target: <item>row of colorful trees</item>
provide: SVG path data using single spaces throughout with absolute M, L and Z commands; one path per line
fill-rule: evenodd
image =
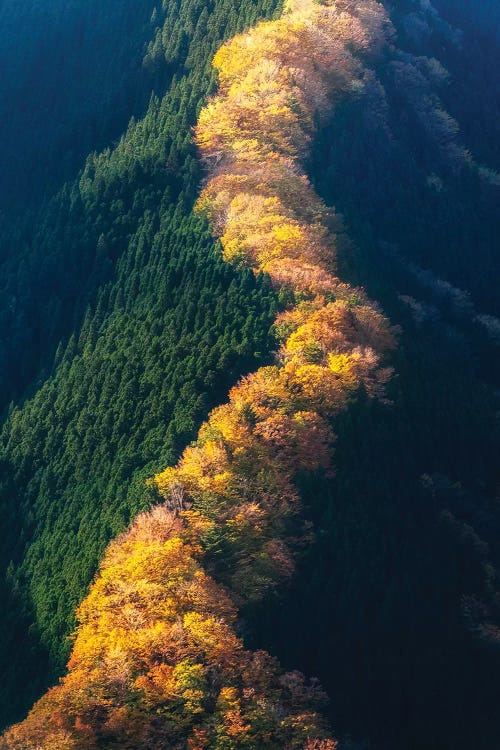
M 319 200 L 301 167 L 318 117 L 330 110 L 338 99 L 363 84 L 364 58 L 377 54 L 390 37 L 390 25 L 381 4 L 374 2 L 317 2 L 295 0 L 278 21 L 264 23 L 224 45 L 215 58 L 220 84 L 219 92 L 201 112 L 196 132 L 196 140 L 211 174 L 197 207 L 208 215 L 226 260 L 267 274 L 289 303 L 274 325 L 281 344 L 274 364 L 245 377 L 231 390 L 228 402 L 212 411 L 194 443 L 187 448 L 178 464 L 157 475 L 152 483 L 163 501 L 149 513 L 141 514 L 130 529 L 109 546 L 95 583 L 78 611 L 79 624 L 66 678 L 35 705 L 27 720 L 5 734 L 0 747 L 57 749 L 110 747 L 131 748 L 152 747 L 227 750 L 250 748 L 303 748 L 333 750 L 336 745 L 318 711 L 324 698 L 320 689 L 297 673 L 284 674 L 268 653 L 247 651 L 238 633 L 238 610 L 245 602 L 258 600 L 293 574 L 296 540 L 308 537 L 300 516 L 300 499 L 294 480 L 299 471 L 329 470 L 333 435 L 331 421 L 362 391 L 381 399 L 390 373 L 383 360 L 396 343 L 388 321 L 362 290 L 342 283 L 333 273 L 337 245 L 346 241 L 340 219 Z

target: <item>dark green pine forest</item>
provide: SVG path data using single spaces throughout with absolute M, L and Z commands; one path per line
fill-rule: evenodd
M 222 40 L 279 10 L 276 0 L 120 0 L 22 0 L 0 0 L 0 502 L 1 506 L 0 713 L 3 726 L 23 717 L 33 702 L 63 672 L 76 606 L 85 594 L 107 542 L 125 528 L 135 514 L 155 501 L 144 480 L 176 459 L 212 406 L 219 404 L 237 378 L 273 357 L 272 321 L 282 302 L 265 279 L 224 265 L 205 221 L 191 211 L 204 175 L 190 135 L 200 109 L 216 83 L 209 61 Z M 371 750 L 492 750 L 500 744 L 498 685 L 500 677 L 500 467 L 500 302 L 497 289 L 500 267 L 500 12 L 494 0 L 387 1 L 397 33 L 397 44 L 373 65 L 372 78 L 319 126 L 308 171 L 319 194 L 343 214 L 353 244 L 340 259 L 340 276 L 363 286 L 401 329 L 389 406 L 361 399 L 336 421 L 335 477 L 304 478 L 301 483 L 308 518 L 315 522 L 315 542 L 303 555 L 291 588 L 244 612 L 248 645 L 268 648 L 288 667 L 319 677 L 330 698 L 329 714 L 336 732 Z
M 106 544 L 129 524 L 130 519 L 152 502 L 144 480 L 177 458 L 210 408 L 221 402 L 238 376 L 258 366 L 271 352 L 270 328 L 279 304 L 265 279 L 255 279 L 251 272 L 236 273 L 220 260 L 207 225 L 191 213 L 202 176 L 190 133 L 205 97 L 216 85 L 209 63 L 220 42 L 274 10 L 273 3 L 174 1 L 157 6 L 154 2 L 136 3 L 4 3 L 13 77 L 2 91 L 2 127 L 7 130 L 5 164 L 19 172 L 15 196 L 7 184 L 2 195 L 0 294 L 0 376 L 3 417 L 0 441 L 0 501 L 2 508 L 2 610 L 0 622 L 1 716 L 5 724 L 22 717 L 39 693 L 61 673 L 68 656 L 75 609 L 91 581 Z M 18 129 L 18 141 L 8 150 L 14 124 L 6 119 L 26 108 L 31 118 L 37 110 L 36 137 L 30 142 L 31 120 Z M 70 164 L 59 165 L 72 121 L 79 134 Z M 105 134 L 109 147 L 82 158 L 87 142 L 101 146 Z M 53 179 L 62 183 L 55 192 L 43 177 L 54 162 Z M 39 80 L 39 87 L 29 86 L 31 105 L 21 81 Z M 85 47 L 85 60 L 74 43 L 77 36 Z M 73 179 L 64 183 L 65 169 L 74 171 Z M 43 49 L 44 68 L 37 67 Z

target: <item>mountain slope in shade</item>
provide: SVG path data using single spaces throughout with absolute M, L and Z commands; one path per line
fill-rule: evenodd
M 319 531 L 302 570 L 280 607 L 264 607 L 253 619 L 257 643 L 272 647 L 283 663 L 317 675 L 331 697 L 331 718 L 336 728 L 369 740 L 376 748 L 490 748 L 498 745 L 498 553 L 498 381 L 498 279 L 499 193 L 495 178 L 499 103 L 496 27 L 478 24 L 479 5 L 455 4 L 438 3 L 422 12 L 416 3 L 393 3 L 391 16 L 398 32 L 398 47 L 412 53 L 377 67 L 377 78 L 357 98 L 345 102 L 318 136 L 312 171 L 319 194 L 343 213 L 354 249 L 338 258 L 342 277 L 364 285 L 402 330 L 394 362 L 397 375 L 388 391 L 394 403 L 391 411 L 360 403 L 337 426 L 336 477 L 304 484 L 303 491 L 311 520 Z M 437 95 L 461 126 L 445 139 L 433 126 L 428 107 Z M 449 71 L 439 82 L 424 73 L 423 52 L 438 59 Z M 465 165 L 449 159 L 457 146 L 469 151 Z M 404 69 L 404 88 L 397 86 Z

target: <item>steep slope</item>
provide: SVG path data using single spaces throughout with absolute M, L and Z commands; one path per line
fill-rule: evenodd
M 97 747 L 110 744 L 122 747 L 335 747 L 314 709 L 314 694 L 297 675 L 280 675 L 267 655 L 247 653 L 234 632 L 236 607 L 257 600 L 289 576 L 294 564 L 290 543 L 301 531 L 295 520 L 300 502 L 292 483 L 297 472 L 329 468 L 330 419 L 345 409 L 360 388 L 372 396 L 382 396 L 390 372 L 381 365 L 385 352 L 395 345 L 389 324 L 362 291 L 342 283 L 331 273 L 336 245 L 335 220 L 317 198 L 300 170 L 299 158 L 306 153 L 315 118 L 328 110 L 365 73 L 361 59 L 384 48 L 391 27 L 380 4 L 368 1 L 359 6 L 347 4 L 340 14 L 335 4 L 293 3 L 279 21 L 263 24 L 222 48 L 214 60 L 220 72 L 220 93 L 200 114 L 196 138 L 206 159 L 217 162 L 217 170 L 203 192 L 199 207 L 208 212 L 228 260 L 266 271 L 274 285 L 288 292 L 289 306 L 276 323 L 284 338 L 277 365 L 259 369 L 232 389 L 228 404 L 215 409 L 177 466 L 154 477 L 165 504 L 143 516 L 109 550 L 91 592 L 79 609 L 79 623 L 67 676 L 36 705 L 26 721 L 5 734 L 4 747 Z
M 201 175 L 190 133 L 197 112 L 213 81 L 210 59 L 222 40 L 274 9 L 273 3 L 207 2 L 191 0 L 158 8 L 157 66 L 165 77 L 174 57 L 177 76 L 164 98 L 152 97 L 145 118 L 131 124 L 116 148 L 88 158 L 82 176 L 51 199 L 34 218 L 31 213 L 6 228 L 9 257 L 2 269 L 2 333 L 4 397 L 13 384 L 24 396 L 6 415 L 0 442 L 2 526 L 2 584 L 6 605 L 1 614 L 2 713 L 4 723 L 21 716 L 36 696 L 63 669 L 70 648 L 66 638 L 74 625 L 74 610 L 88 587 L 107 542 L 127 526 L 131 516 L 151 503 L 143 478 L 176 459 L 206 414 L 238 376 L 265 359 L 269 346 L 269 329 L 278 305 L 268 283 L 248 272 L 233 272 L 219 260 L 206 222 L 190 213 Z
M 133 114 L 145 114 L 153 88 L 161 96 L 173 72 L 164 64 L 158 77 L 143 62 L 147 43 L 153 40 L 165 16 L 151 17 L 155 3 L 112 2 L 50 2 L 5 0 L 0 9 L 0 233 L 0 409 L 22 394 L 43 367 L 49 368 L 61 336 L 71 331 L 83 309 L 102 278 L 92 273 L 96 239 L 88 228 L 88 217 L 68 189 L 54 197 L 54 192 L 79 173 L 89 152 L 119 139 Z M 81 302 L 75 311 L 76 297 Z
M 318 192 L 344 214 L 348 231 L 355 241 L 351 252 L 338 258 L 342 277 L 364 285 L 403 329 L 394 361 L 397 376 L 389 390 L 394 403 L 391 411 L 360 403 L 337 425 L 336 479 L 304 484 L 304 498 L 319 534 L 289 594 L 279 607 L 266 606 L 253 619 L 254 642 L 270 647 L 284 664 L 316 674 L 332 698 L 331 717 L 336 729 L 369 739 L 374 748 L 452 749 L 473 747 L 488 750 L 498 744 L 498 631 L 499 505 L 498 338 L 499 211 L 499 188 L 473 161 L 497 169 L 495 135 L 500 109 L 497 56 L 488 28 L 477 24 L 482 4 L 468 4 L 468 14 L 461 14 L 462 30 L 450 27 L 451 17 L 420 9 L 418 3 L 398 3 L 392 15 L 398 34 L 398 48 L 407 50 L 405 85 L 400 89 L 393 55 L 376 67 L 377 81 L 343 104 L 318 136 L 312 170 Z M 463 123 L 443 140 L 423 105 L 431 96 Z M 438 81 L 423 70 L 422 52 L 436 56 L 450 72 Z M 451 162 L 449 144 L 472 150 L 464 162 Z M 469 103 L 481 100 L 479 109 Z
M 99 286 L 112 279 L 116 261 L 124 252 L 143 215 L 145 193 L 150 190 L 149 210 L 155 211 L 168 186 L 168 202 L 176 203 L 181 193 L 188 203 L 195 191 L 196 169 L 189 144 L 189 129 L 195 120 L 197 107 L 213 82 L 207 64 L 221 40 L 276 7 L 275 0 L 236 5 L 229 0 L 208 4 L 195 0 L 165 2 L 155 8 L 151 3 L 95 2 L 18 3 L 9 1 L 2 7 L 2 46 L 6 56 L 2 87 L 0 139 L 6 152 L 1 155 L 6 198 L 13 198 L 14 206 L 0 200 L 0 408 L 23 396 L 25 388 L 50 369 L 59 341 L 80 328 L 87 305 L 94 305 Z M 126 136 L 127 147 L 115 147 L 132 114 L 143 114 L 151 103 L 145 119 L 150 129 Z M 84 165 L 88 147 L 95 148 L 113 142 L 113 149 L 101 155 L 95 178 L 95 155 Z M 84 166 L 84 183 L 68 183 L 54 196 L 49 188 L 80 172 Z M 28 99 L 23 89 L 37 76 L 37 85 Z M 27 184 L 17 195 L 13 173 Z M 173 81 L 161 114 L 157 106 Z M 58 87 L 52 99 L 45 90 L 52 86 Z M 169 108 L 173 101 L 180 102 L 181 110 Z M 35 125 L 29 121 L 41 109 Z
M 228 262 L 265 269 L 276 282 L 303 286 L 298 310 L 280 317 L 274 333 L 283 342 L 277 365 L 260 371 L 232 391 L 229 406 L 217 409 L 176 468 L 161 473 L 147 492 L 139 466 L 151 475 L 173 460 L 203 414 L 241 373 L 263 359 L 251 354 L 271 347 L 266 331 L 278 308 L 292 304 L 289 290 L 276 295 L 262 278 L 229 269 L 215 258 L 204 218 L 187 218 L 199 176 L 188 134 L 203 86 L 189 89 L 189 116 L 185 117 L 186 89 L 173 85 L 173 109 L 152 102 L 144 126 L 132 127 L 115 154 L 90 161 L 80 189 L 88 192 L 93 224 L 103 195 L 114 196 L 124 174 L 142 181 L 148 221 L 118 268 L 118 293 L 110 285 L 86 319 L 81 342 L 72 341 L 50 384 L 7 423 L 5 493 L 7 540 L 23 539 L 13 556 L 19 563 L 25 540 L 45 529 L 21 566 L 9 569 L 9 585 L 22 602 L 31 581 L 45 642 L 55 653 L 107 537 L 122 529 L 131 515 L 166 496 L 167 507 L 139 517 L 131 530 L 110 547 L 90 595 L 80 609 L 81 624 L 67 680 L 43 699 L 27 721 L 8 735 L 10 743 L 71 747 L 181 743 L 191 734 L 192 746 L 261 747 L 263 732 L 279 748 L 327 733 L 316 711 L 323 698 L 296 674 L 286 675 L 258 649 L 265 645 L 287 667 L 318 675 L 331 698 L 329 714 L 335 728 L 381 749 L 449 750 L 496 747 L 500 733 L 497 704 L 499 610 L 498 387 L 498 155 L 496 144 L 499 104 L 494 65 L 498 49 L 490 22 L 496 5 L 401 0 L 389 6 L 397 34 L 376 56 L 358 48 L 370 40 L 382 7 L 368 2 L 363 28 L 344 17 L 344 32 L 357 34 L 347 50 L 301 37 L 299 66 L 293 56 L 297 30 L 277 24 L 237 39 L 217 53 L 222 93 L 202 115 L 197 135 L 212 176 L 199 205 L 209 216 Z M 383 350 L 390 340 L 380 317 L 359 291 L 353 296 L 328 276 L 333 248 L 324 225 L 334 237 L 340 277 L 355 286 L 361 282 L 403 328 L 394 361 L 398 375 L 388 387 L 393 407 L 363 398 L 341 410 L 359 375 L 371 387 L 370 363 L 354 373 L 352 343 L 371 319 Z M 186 365 L 172 372 L 170 408 L 164 411 L 163 369 L 186 351 L 168 344 L 203 289 L 190 284 L 201 264 L 239 285 L 223 305 L 227 347 L 219 358 L 219 323 L 208 319 L 201 340 L 196 332 L 224 285 L 211 286 L 188 331 Z M 154 169 L 164 145 L 150 148 L 157 132 L 173 132 L 179 122 L 184 141 L 169 150 L 170 165 L 184 163 L 184 192 L 149 265 L 149 244 L 163 176 Z M 294 470 L 327 464 L 329 427 L 321 420 L 335 411 L 336 475 L 298 476 L 302 505 L 318 531 L 288 591 L 285 585 L 302 531 L 297 490 L 288 483 Z M 353 244 L 348 243 L 337 215 L 316 198 L 294 165 L 312 147 L 302 128 L 314 146 L 307 170 L 324 201 L 342 210 Z M 302 76 L 303 50 L 313 50 L 335 75 L 320 86 L 315 67 Z M 120 256 L 128 228 L 118 234 L 123 203 L 113 206 L 113 259 Z M 169 264 L 172 250 L 163 238 L 175 236 L 180 259 L 187 242 L 196 246 L 188 264 Z M 331 368 L 330 347 L 343 347 L 349 341 L 340 373 Z M 165 295 L 149 306 L 161 285 L 173 290 L 173 306 L 164 319 Z M 68 416 L 70 439 L 48 471 L 43 468 L 60 445 Z M 232 319 L 235 307 L 248 304 L 251 323 Z M 190 50 L 204 44 L 209 23 L 205 19 Z M 290 83 L 280 66 L 293 71 L 293 96 L 280 98 Z M 341 89 L 331 119 L 327 95 Z M 220 652 L 208 635 L 220 625 Z M 205 359 L 218 365 L 204 382 Z M 181 522 L 172 512 L 192 502 Z M 269 151 L 289 155 L 269 165 Z M 188 288 L 175 291 L 186 267 Z M 15 503 L 21 495 L 26 518 L 20 519 Z M 160 723 L 151 720 L 151 707 L 163 711 Z M 287 28 L 286 43 L 269 30 Z M 40 674 L 40 663 L 30 660 L 29 674 Z M 177 175 L 167 183 L 176 199 Z M 312 105 L 323 113 L 311 124 Z M 191 347 L 208 346 L 196 359 Z M 144 168 L 144 142 L 152 161 Z M 339 14 L 352 5 L 337 2 Z
M 153 0 L 141 4 L 112 0 L 104 4 L 94 0 L 84 3 L 75 0 L 40 3 L 35 0 L 4 0 L 0 7 L 0 68 L 2 72 L 0 83 L 0 211 L 23 213 L 27 203 L 37 205 L 41 199 L 68 179 L 75 177 L 88 153 L 94 149 L 100 149 L 122 133 L 131 115 L 142 115 L 147 106 L 151 90 L 162 93 L 169 71 L 160 67 L 160 75 L 143 61 L 147 44 L 153 42 L 162 20 Z

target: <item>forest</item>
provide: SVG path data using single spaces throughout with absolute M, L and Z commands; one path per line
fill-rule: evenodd
M 0 743 L 6 747 L 179 747 L 436 748 L 494 747 L 499 735 L 496 701 L 500 615 L 498 589 L 498 392 L 500 323 L 496 289 L 500 153 L 498 149 L 498 9 L 485 0 L 474 15 L 467 3 L 344 3 L 236 3 L 166 2 L 146 9 L 72 4 L 54 15 L 63 32 L 33 3 L 20 55 L 16 15 L 28 10 L 0 5 L 10 47 L 8 85 L 0 94 L 0 108 L 19 113 L 20 125 L 5 134 L 3 160 L 16 173 L 1 205 L 1 373 L 5 407 L 0 443 L 3 539 L 2 706 L 4 726 L 24 718 L 36 698 L 64 677 Z M 71 59 L 75 32 L 96 58 L 78 82 L 96 95 L 74 99 L 75 58 L 60 72 L 55 104 L 65 111 L 58 129 L 44 106 L 57 64 L 47 51 L 55 32 L 64 33 Z M 37 54 L 46 60 L 30 112 L 40 107 L 35 140 L 22 103 Z M 73 117 L 79 131 L 70 154 L 65 143 Z M 26 178 L 31 160 L 39 170 Z

